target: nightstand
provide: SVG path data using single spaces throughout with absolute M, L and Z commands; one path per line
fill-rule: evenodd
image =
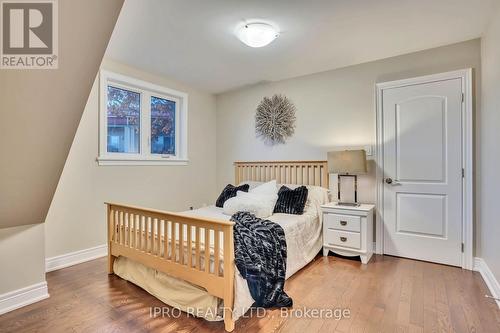
M 333 202 L 321 206 L 323 215 L 323 255 L 327 256 L 329 251 L 345 256 L 360 256 L 362 264 L 367 264 L 373 253 L 373 219 L 374 205 L 368 204 L 362 204 L 357 207 L 341 206 Z

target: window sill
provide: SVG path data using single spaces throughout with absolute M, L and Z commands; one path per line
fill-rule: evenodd
M 188 159 L 168 158 L 146 159 L 142 158 L 128 158 L 106 157 L 98 157 L 96 160 L 99 166 L 153 166 L 180 165 L 178 166 L 187 165 L 189 161 Z

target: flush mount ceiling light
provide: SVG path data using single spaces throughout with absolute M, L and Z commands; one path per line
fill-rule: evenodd
M 240 27 L 237 31 L 237 37 L 245 44 L 251 47 L 256 48 L 266 46 L 278 37 L 279 37 L 279 33 L 277 29 L 271 25 L 266 23 L 255 22 L 253 23 L 248 23 Z

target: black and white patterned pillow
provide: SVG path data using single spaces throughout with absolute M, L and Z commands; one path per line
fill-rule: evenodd
M 299 215 L 303 214 L 308 195 L 308 190 L 306 186 L 301 186 L 294 189 L 293 190 L 283 185 L 278 192 L 278 199 L 274 209 L 274 213 L 282 213 Z
M 240 186 L 235 186 L 231 184 L 228 184 L 223 190 L 216 201 L 216 207 L 218 207 L 222 208 L 224 204 L 224 202 L 230 198 L 235 197 L 238 191 L 248 192 L 249 190 L 249 184 L 244 184 Z

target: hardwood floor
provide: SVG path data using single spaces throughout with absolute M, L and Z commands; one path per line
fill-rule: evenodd
M 294 309 L 335 309 L 342 308 L 349 309 L 351 317 L 338 320 L 331 318 L 316 319 L 280 316 L 280 310 L 266 310 L 264 318 L 251 317 L 237 320 L 235 332 L 500 332 L 500 312 L 494 302 L 483 297 L 488 291 L 479 274 L 452 267 L 386 256 L 375 256 L 366 267 L 358 262 L 334 257 L 319 257 L 286 282 L 286 290 L 294 300 Z M 0 332 L 223 332 L 223 322 L 210 322 L 180 314 L 180 318 L 150 318 L 150 307 L 165 305 L 146 292 L 125 280 L 106 274 L 106 261 L 104 258 L 46 274 L 51 298 L 0 316 Z

